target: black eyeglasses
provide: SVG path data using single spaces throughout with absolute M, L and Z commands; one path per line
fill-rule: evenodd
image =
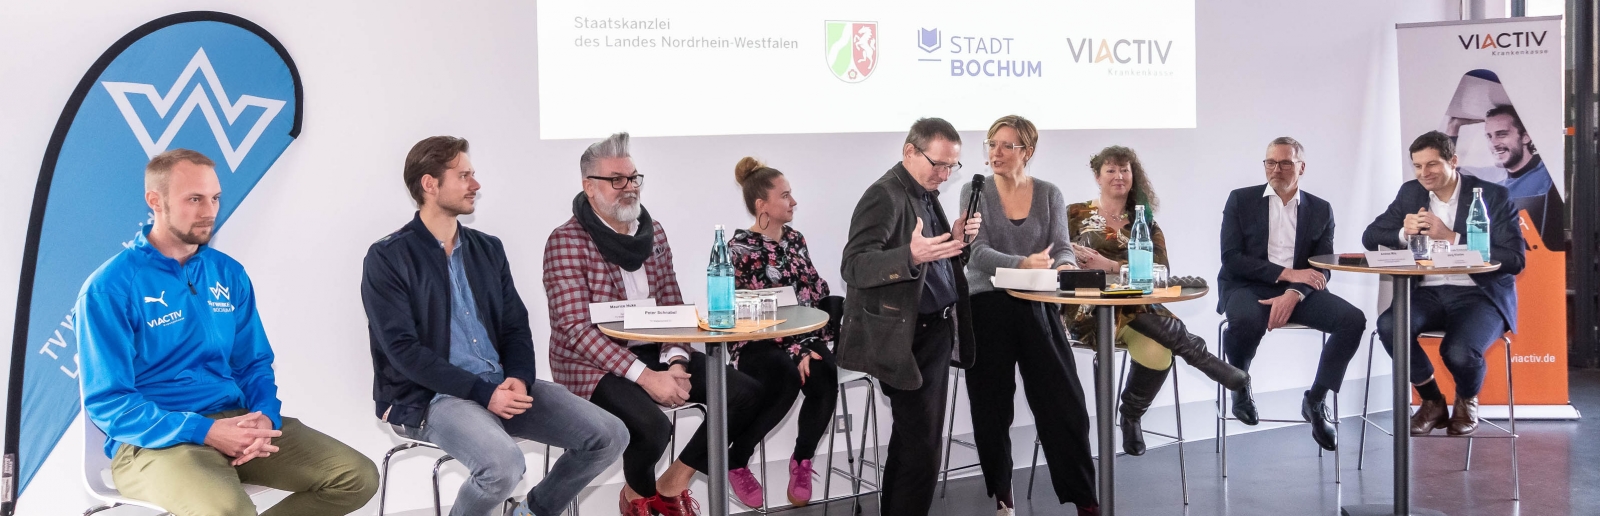
M 641 187 L 644 176 L 643 174 L 635 174 L 631 176 L 585 176 L 588 179 L 608 181 L 614 189 L 621 190 L 626 188 L 630 183 L 635 187 Z
M 1269 170 L 1275 169 L 1288 170 L 1292 170 L 1301 162 L 1297 160 L 1280 161 L 1268 160 L 1264 160 L 1263 163 L 1264 167 Z
M 952 164 L 940 163 L 934 161 L 925 154 L 925 150 L 917 149 L 919 153 L 927 160 L 936 172 L 941 172 L 954 173 L 958 171 L 962 168 L 962 164 L 958 162 Z

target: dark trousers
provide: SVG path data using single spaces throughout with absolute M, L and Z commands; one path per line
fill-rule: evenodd
M 1455 381 L 1456 395 L 1460 398 L 1475 397 L 1481 389 L 1486 372 L 1484 353 L 1495 342 L 1500 339 L 1507 330 L 1506 322 L 1489 298 L 1476 286 L 1444 286 L 1413 287 L 1411 299 L 1411 342 L 1410 379 L 1414 385 L 1434 377 L 1434 367 L 1415 338 L 1418 334 L 1429 331 L 1445 331 L 1446 335 L 1441 343 L 1440 354 L 1445 366 Z M 1392 355 L 1393 307 L 1381 314 L 1378 320 L 1379 337 L 1385 348 Z
M 888 397 L 893 421 L 881 492 L 881 514 L 887 516 L 926 516 L 929 512 L 934 496 L 940 461 L 943 423 L 954 339 L 953 319 L 920 318 L 913 337 L 912 352 L 923 381 L 918 389 L 904 390 L 884 385 L 883 392 Z
M 797 419 L 798 434 L 792 457 L 796 460 L 810 460 L 814 455 L 819 442 L 828 428 L 837 401 L 838 381 L 832 353 L 820 345 L 814 350 L 808 347 L 806 353 L 813 351 L 822 356 L 821 360 L 811 359 L 808 365 L 809 375 L 802 384 L 796 359 L 791 358 L 786 348 L 779 348 L 774 341 L 749 342 L 740 348 L 738 368 L 761 384 L 760 408 L 750 430 L 732 442 L 729 458 L 730 469 L 746 467 L 761 439 L 777 427 L 788 413 L 801 392 L 806 394 Z
M 1363 312 L 1341 298 L 1325 290 L 1314 290 L 1299 302 L 1289 317 L 1289 322 L 1306 326 L 1327 333 L 1329 338 L 1324 345 L 1313 386 L 1337 392 L 1342 384 L 1348 364 L 1357 352 L 1366 326 L 1366 320 Z M 1225 308 L 1228 327 L 1224 334 L 1227 359 L 1230 364 L 1247 371 L 1267 330 L 1271 307 L 1259 302 L 1284 294 L 1285 286 L 1254 285 L 1231 292 Z
M 645 390 L 637 384 L 615 375 L 606 375 L 597 386 L 590 401 L 620 419 L 629 431 L 630 443 L 623 453 L 623 470 L 626 484 L 645 498 L 656 494 L 655 464 L 669 445 L 673 430 L 671 420 Z M 753 379 L 729 366 L 726 378 L 728 435 L 730 442 L 743 437 L 759 408 L 760 384 Z M 707 426 L 703 422 L 684 447 L 678 459 L 702 474 L 708 470 Z M 711 360 L 704 353 L 693 352 L 686 370 L 691 376 L 690 403 L 706 403 L 706 372 Z M 631 351 L 652 370 L 665 371 L 669 365 L 659 363 L 659 347 L 655 345 L 634 346 Z M 666 496 L 678 496 L 676 492 Z
M 1089 445 L 1090 428 L 1082 386 L 1077 376 L 1075 362 L 1058 310 L 1040 303 L 1025 301 L 997 291 L 972 295 L 972 310 L 977 348 L 976 363 L 966 372 L 976 448 L 990 497 L 1012 492 L 1012 444 L 1009 432 L 1015 413 L 1016 371 L 1020 368 L 1028 405 L 1034 413 L 1037 430 L 1059 501 L 1080 506 L 1096 506 L 1095 468 Z

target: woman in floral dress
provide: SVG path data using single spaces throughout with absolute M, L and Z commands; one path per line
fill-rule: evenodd
M 763 430 L 747 432 L 747 436 L 763 436 L 782 422 L 800 393 L 806 394 L 797 419 L 798 435 L 790 462 L 789 501 L 796 506 L 807 505 L 811 496 L 812 458 L 831 421 L 837 399 L 837 373 L 831 347 L 836 337 L 826 328 L 806 334 L 772 340 L 736 343 L 730 353 L 739 370 L 762 382 L 765 409 L 752 424 Z M 787 224 L 792 221 L 796 202 L 782 173 L 748 156 L 735 165 L 735 176 L 742 189 L 747 211 L 757 219 L 751 228 L 736 230 L 729 242 L 737 289 L 759 289 L 792 286 L 799 304 L 814 307 L 831 292 L 813 265 L 803 235 Z M 752 438 L 731 442 L 729 482 L 739 500 L 748 507 L 761 506 L 763 489 L 747 466 L 758 442 Z

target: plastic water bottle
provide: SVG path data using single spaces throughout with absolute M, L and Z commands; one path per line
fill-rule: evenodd
M 1478 251 L 1486 263 L 1490 260 L 1490 239 L 1489 234 L 1491 222 L 1488 215 L 1488 211 L 1482 195 L 1482 188 L 1473 188 L 1473 199 L 1467 219 L 1467 246 L 1469 250 Z
M 1129 264 L 1129 287 L 1140 289 L 1146 294 L 1152 294 L 1154 285 L 1153 276 L 1153 251 L 1154 247 L 1149 227 L 1145 220 L 1145 208 L 1142 204 L 1135 207 L 1135 217 L 1128 246 Z
M 728 249 L 724 239 L 724 226 L 715 225 L 715 238 L 710 261 L 707 268 L 707 284 L 708 326 L 714 329 L 731 329 L 736 325 L 734 275 Z

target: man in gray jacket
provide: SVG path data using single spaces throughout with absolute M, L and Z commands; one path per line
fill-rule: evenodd
M 973 363 L 975 347 L 962 256 L 967 241 L 979 232 L 981 213 L 950 225 L 938 201 L 938 187 L 960 169 L 960 136 L 951 124 L 939 118 L 923 118 L 914 123 L 902 149 L 902 160 L 871 185 L 861 198 L 852 216 L 849 239 L 844 249 L 842 275 L 848 287 L 837 357 L 840 367 L 873 375 L 882 383 L 891 405 L 893 425 L 883 477 L 881 515 L 926 515 L 930 508 L 936 483 L 949 366 L 966 367 Z M 955 236 L 950 227 L 964 228 L 964 237 Z

